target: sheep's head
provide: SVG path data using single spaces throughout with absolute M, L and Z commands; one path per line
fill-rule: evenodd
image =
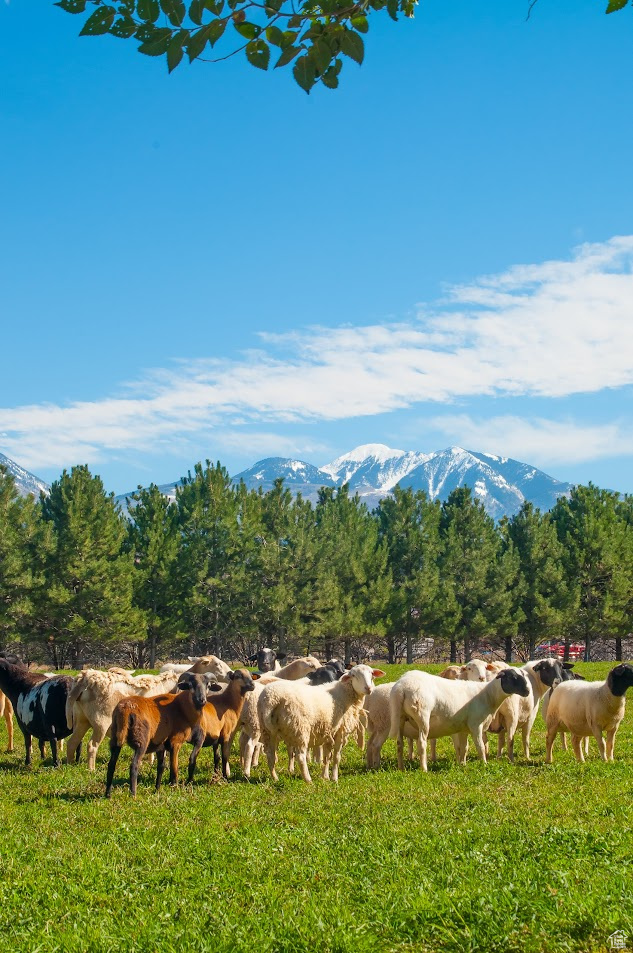
M 260 677 L 258 674 L 251 674 L 245 669 L 238 669 L 229 673 L 229 681 L 236 682 L 239 686 L 241 694 L 244 695 L 246 692 L 253 691 L 255 687 L 254 681 Z
M 360 664 L 354 666 L 341 677 L 340 682 L 351 680 L 355 692 L 360 696 L 369 695 L 374 687 L 374 678 L 383 677 L 386 673 L 382 670 L 370 668 L 368 665 Z
M 520 672 L 510 667 L 501 671 L 496 677 L 501 683 L 502 688 L 505 694 L 516 694 L 523 697 L 528 697 L 530 690 L 526 677 Z
M 487 681 L 487 668 L 486 663 L 479 659 L 473 659 L 463 666 L 460 673 L 459 678 L 466 680 L 483 682 Z
M 185 672 L 180 677 L 176 687 L 182 691 L 190 691 L 193 704 L 198 709 L 202 709 L 206 703 L 207 697 L 207 684 L 203 676 L 189 672 Z
M 609 672 L 607 679 L 607 683 L 612 694 L 618 697 L 623 696 L 628 688 L 633 686 L 633 667 L 629 664 L 619 664 Z

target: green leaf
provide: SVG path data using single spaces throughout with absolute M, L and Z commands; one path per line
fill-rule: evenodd
M 171 41 L 167 49 L 167 57 L 168 71 L 170 73 L 178 66 L 182 59 L 184 54 L 184 44 L 189 35 L 187 30 L 181 30 Z
M 172 38 L 172 30 L 168 28 L 153 28 L 151 37 L 138 48 L 141 53 L 150 56 L 158 56 L 166 53 Z
M 298 15 L 294 15 L 288 19 L 287 25 L 291 29 L 300 29 L 303 25 L 303 18 Z
M 267 0 L 265 5 L 266 9 L 265 11 L 267 16 L 273 15 L 279 12 L 279 11 L 283 5 L 284 0 Z
M 187 45 L 187 51 L 189 58 L 190 63 L 201 54 L 205 47 L 209 38 L 210 29 L 213 24 L 208 24 L 190 35 Z
M 274 68 L 283 67 L 289 63 L 302 51 L 301 47 L 290 46 L 285 48 L 281 54 Z
M 269 65 L 270 57 L 270 49 L 267 43 L 261 39 L 250 41 L 245 50 L 246 56 L 251 65 L 263 70 L 267 70 Z
M 220 15 L 224 7 L 224 0 L 204 0 L 204 7 L 217 16 Z
M 296 62 L 293 68 L 293 76 L 300 87 L 309 93 L 316 80 L 315 68 L 313 63 L 310 59 L 308 55 L 302 55 Z
M 160 8 L 158 0 L 137 0 L 137 13 L 140 19 L 153 23 L 157 20 L 160 14 Z
M 270 43 L 283 49 L 284 43 L 284 33 L 276 26 L 272 25 L 266 28 L 266 37 L 269 43 Z
M 387 9 L 388 13 L 392 20 L 397 21 L 398 17 L 399 4 L 397 0 L 387 0 Z
M 189 17 L 193 23 L 199 26 L 202 24 L 202 17 L 204 9 L 204 0 L 192 0 L 189 6 Z
M 328 43 L 323 39 L 317 39 L 313 45 L 311 53 L 314 62 L 320 74 L 324 73 L 327 70 L 334 55 Z
M 342 65 L 342 61 L 338 60 L 322 75 L 321 80 L 325 86 L 331 89 L 337 88 L 339 84 L 338 78 L 338 74 Z
M 256 39 L 262 31 L 261 27 L 249 21 L 239 22 L 232 21 L 234 22 L 234 26 L 237 32 L 246 39 L 251 40 Z
M 341 37 L 341 49 L 343 53 L 361 65 L 364 57 L 364 44 L 360 35 L 350 30 L 346 30 Z
M 137 29 L 136 23 L 128 16 L 123 16 L 115 20 L 109 31 L 111 35 L 120 38 L 128 38 L 134 35 Z
M 613 12 L 618 11 L 622 9 L 628 4 L 629 0 L 609 0 L 608 7 L 607 5 L 606 13 L 609 14 Z
M 114 7 L 104 5 L 97 8 L 91 15 L 85 23 L 79 35 L 100 35 L 108 32 L 111 25 L 114 19 L 116 11 Z
M 87 0 L 58 0 L 60 1 L 54 4 L 58 6 L 67 12 L 72 14 L 83 13 L 85 10 Z
M 186 9 L 183 0 L 160 0 L 160 4 L 161 8 L 171 23 L 175 26 L 180 26 L 182 23 L 186 13 Z
M 360 33 L 367 34 L 369 27 L 367 17 L 363 15 L 352 17 L 350 22 L 353 29 Z
M 212 47 L 223 34 L 227 24 L 227 19 L 218 19 L 209 24 L 209 42 Z

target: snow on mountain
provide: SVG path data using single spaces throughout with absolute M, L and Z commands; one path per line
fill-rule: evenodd
M 277 478 L 282 478 L 289 489 L 316 503 L 320 487 L 336 487 L 348 482 L 351 494 L 358 494 L 371 509 L 397 485 L 424 490 L 430 498 L 445 501 L 452 490 L 465 485 L 470 487 L 475 497 L 481 501 L 488 513 L 496 519 L 516 513 L 526 499 L 542 510 L 550 510 L 558 497 L 569 492 L 570 485 L 556 480 L 530 465 L 504 457 L 452 447 L 432 453 L 392 449 L 382 444 L 367 444 L 358 447 L 319 468 L 305 461 L 276 457 L 266 458 L 232 477 L 234 485 L 243 481 L 248 488 L 269 491 Z M 177 482 L 158 487 L 168 499 L 175 499 Z M 129 493 L 117 498 L 123 509 L 127 510 Z
M 20 466 L 14 461 L 0 453 L 0 465 L 4 466 L 8 472 L 13 476 L 18 491 L 21 496 L 33 495 L 37 500 L 41 491 L 46 495 L 49 493 L 50 487 L 43 481 Z

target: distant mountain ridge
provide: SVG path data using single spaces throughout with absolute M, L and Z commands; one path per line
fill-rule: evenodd
M 293 458 L 272 457 L 263 459 L 232 477 L 234 484 L 242 481 L 250 489 L 271 490 L 276 479 L 282 478 L 288 488 L 316 503 L 320 487 L 336 487 L 348 483 L 352 494 L 357 493 L 371 509 L 397 485 L 425 491 L 430 498 L 445 501 L 452 490 L 467 484 L 494 519 L 517 513 L 526 499 L 542 510 L 549 510 L 560 496 L 570 493 L 571 484 L 559 481 L 526 463 L 485 453 L 472 452 L 456 447 L 430 453 L 392 449 L 382 444 L 366 444 L 358 447 L 321 467 Z M 159 487 L 168 498 L 175 498 L 178 482 Z M 125 508 L 130 494 L 124 494 L 117 498 Z
M 22 496 L 33 495 L 37 500 L 41 491 L 47 495 L 50 490 L 49 485 L 20 466 L 14 461 L 0 453 L 0 463 L 14 478 L 18 492 Z
M 454 447 L 430 453 L 392 449 L 382 444 L 362 445 L 321 467 L 297 459 L 277 457 L 266 458 L 232 477 L 234 484 L 243 481 L 248 488 L 269 491 L 279 477 L 290 490 L 316 502 L 320 487 L 338 487 L 348 482 L 351 494 L 357 493 L 371 509 L 398 484 L 402 487 L 425 491 L 430 498 L 445 501 L 453 490 L 461 486 L 469 486 L 491 516 L 496 519 L 518 512 L 526 499 L 542 510 L 550 510 L 559 497 L 570 492 L 571 484 L 559 481 L 533 466 L 513 459 Z M 0 461 L 14 477 L 18 490 L 22 495 L 48 493 L 50 488 L 46 483 L 0 453 Z M 171 500 L 175 499 L 179 481 L 159 486 L 160 491 Z M 126 511 L 132 491 L 115 497 Z

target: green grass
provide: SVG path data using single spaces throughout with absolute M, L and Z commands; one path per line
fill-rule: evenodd
M 618 928 L 626 932 L 633 948 L 633 734 L 628 713 L 616 741 L 616 763 L 602 764 L 593 741 L 589 761 L 583 766 L 557 747 L 554 766 L 544 766 L 544 728 L 539 716 L 533 734 L 532 761 L 479 763 L 471 757 L 464 769 L 454 765 L 450 738 L 438 743 L 440 761 L 425 776 L 414 765 L 403 773 L 396 771 L 394 742 L 385 745 L 383 769 L 367 774 L 360 753 L 351 742 L 344 753 L 339 785 L 316 780 L 312 786 L 286 776 L 273 785 L 262 763 L 250 784 L 242 780 L 234 754 L 234 780 L 211 784 L 210 751 L 201 752 L 195 786 L 153 792 L 153 768 L 144 767 L 135 802 L 125 786 L 128 761 L 121 761 L 112 801 L 103 799 L 108 744 L 101 748 L 95 776 L 81 766 L 24 768 L 21 735 L 15 754 L 0 754 L 0 865 L 0 951 L 214 951 L 254 951 L 258 953 L 426 951 L 583 951 L 608 950 L 608 936 Z M 604 677 L 608 664 L 577 665 L 590 678 Z M 407 668 L 392 666 L 390 679 Z M 7 746 L 3 722 L 0 748 Z

